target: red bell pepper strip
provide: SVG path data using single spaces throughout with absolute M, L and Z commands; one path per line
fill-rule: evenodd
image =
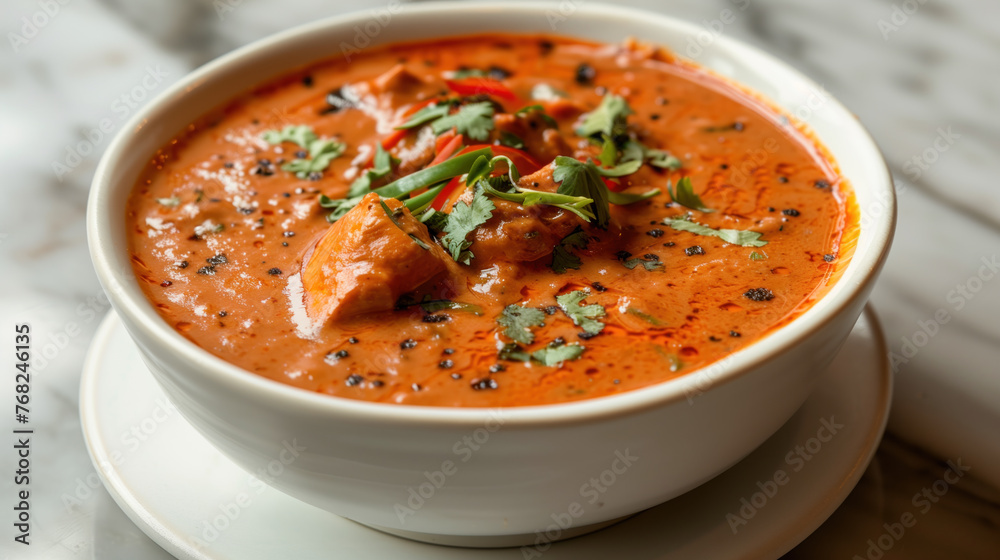
M 435 165 L 444 161 L 451 157 L 459 148 L 464 140 L 463 134 L 454 134 L 443 146 L 439 148 L 435 157 L 427 166 Z M 438 143 L 440 146 L 441 142 Z
M 461 96 L 471 96 L 483 94 L 491 95 L 514 102 L 518 99 L 516 95 L 500 81 L 488 78 L 476 77 L 470 77 L 459 80 L 446 80 L 446 84 L 450 90 Z
M 610 191 L 617 192 L 623 190 L 623 186 L 619 183 L 610 179 L 605 177 L 601 177 L 607 187 Z
M 383 149 L 388 150 L 394 147 L 406 136 L 409 131 L 409 129 L 395 130 L 381 140 Z M 439 100 L 433 98 L 420 102 L 416 103 L 406 110 L 402 115 L 404 122 L 407 117 L 411 116 L 421 109 Z
M 461 177 L 454 177 L 448 182 L 431 203 L 431 207 L 439 212 L 443 208 L 444 204 L 450 196 L 461 183 L 462 185 Z
M 520 175 L 528 175 L 542 168 L 544 165 L 538 162 L 529 154 L 522 150 L 510 147 L 499 145 L 476 144 L 465 148 L 457 154 L 459 155 L 471 151 L 484 148 L 490 148 L 493 152 L 495 156 L 505 156 L 509 158 L 517 168 Z

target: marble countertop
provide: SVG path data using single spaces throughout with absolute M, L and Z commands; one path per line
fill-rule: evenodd
M 707 25 L 727 8 L 737 16 L 722 32 L 756 45 L 799 68 L 855 112 L 880 144 L 897 182 L 899 221 L 895 245 L 872 300 L 885 328 L 897 379 L 889 432 L 859 486 L 826 524 L 788 555 L 793 558 L 851 558 L 910 506 L 912 496 L 938 478 L 946 461 L 960 459 L 971 467 L 970 476 L 946 495 L 883 558 L 1000 558 L 1000 407 L 1000 277 L 996 269 L 1000 243 L 1000 157 L 1000 5 L 990 0 L 849 0 L 833 3 L 781 0 L 617 0 Z M 16 322 L 30 322 L 36 334 L 53 342 L 54 351 L 35 367 L 32 421 L 39 436 L 35 456 L 32 547 L 13 544 L 7 528 L 0 541 L 0 558 L 82 559 L 87 558 L 157 559 L 169 557 L 138 530 L 100 487 L 79 506 L 67 507 L 62 497 L 93 474 L 78 420 L 78 391 L 82 360 L 99 319 L 108 309 L 87 254 L 84 220 L 87 193 L 100 153 L 136 108 L 191 69 L 234 48 L 287 27 L 364 6 L 361 2 L 292 0 L 140 0 L 10 0 L 0 15 L 0 27 L 9 43 L 0 48 L 0 168 L 9 171 L 0 185 L 0 313 L 5 333 Z M 0 504 L 14 494 L 11 476 L 0 479 Z M 0 386 L 0 402 L 12 401 L 12 382 Z M 0 459 L 6 474 L 10 453 Z

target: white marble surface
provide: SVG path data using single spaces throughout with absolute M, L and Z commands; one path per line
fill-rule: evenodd
M 907 360 L 899 363 L 890 433 L 861 484 L 835 516 L 789 556 L 799 558 L 853 558 L 912 506 L 912 497 L 941 477 L 945 461 L 962 459 L 972 472 L 935 504 L 883 558 L 1000 558 L 1000 391 L 1000 274 L 976 281 L 983 264 L 1000 257 L 1000 157 L 1000 4 L 990 0 L 851 0 L 835 3 L 782 0 L 619 0 L 707 25 L 728 8 L 736 17 L 722 32 L 759 46 L 797 67 L 854 110 L 875 136 L 897 178 L 900 212 L 897 240 L 874 298 L 892 350 Z M 46 360 L 36 364 L 32 397 L 32 546 L 15 544 L 8 513 L 0 516 L 0 558 L 63 559 L 152 559 L 166 556 L 128 521 L 94 480 L 77 419 L 77 391 L 82 359 L 99 318 L 107 309 L 87 255 L 84 230 L 85 202 L 91 176 L 109 136 L 91 132 L 102 125 L 115 133 L 132 111 L 123 95 L 135 97 L 137 106 L 194 67 L 233 48 L 286 27 L 365 5 L 349 1 L 267 0 L 8 0 L 0 13 L 0 28 L 8 41 L 0 47 L 0 189 L 0 332 L 11 333 L 13 323 L 30 322 Z M 0 448 L 0 510 L 9 512 L 13 498 L 11 436 Z M 5 373 L 0 393 L 4 409 L 13 401 L 12 374 Z M 11 410 L 0 422 L 6 432 L 15 427 Z M 8 351 L 3 351 L 4 372 L 13 372 Z M 77 146 L 90 153 L 74 158 L 66 152 Z M 38 22 L 33 34 L 23 18 Z

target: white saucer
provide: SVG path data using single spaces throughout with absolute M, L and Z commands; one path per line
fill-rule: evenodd
M 543 557 L 548 560 L 695 558 L 778 557 L 803 540 L 836 510 L 859 480 L 876 449 L 886 424 L 891 394 L 891 376 L 884 339 L 871 309 L 865 312 L 813 395 L 782 429 L 742 462 L 699 488 L 602 531 L 554 544 L 542 554 L 516 549 L 462 549 L 423 544 L 384 534 L 318 509 L 261 484 L 221 455 L 172 409 L 141 360 L 129 336 L 113 313 L 104 320 L 90 348 L 83 372 L 80 405 L 83 429 L 90 454 L 110 494 L 133 522 L 167 551 L 181 559 L 228 560 L 339 558 L 366 559 L 518 559 Z M 832 436 L 822 427 L 832 419 L 839 427 Z M 796 455 L 796 446 L 803 446 L 802 455 Z

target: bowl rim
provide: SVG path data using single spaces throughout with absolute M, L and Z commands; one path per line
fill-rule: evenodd
M 479 426 L 501 414 L 505 427 L 575 424 L 634 414 L 689 398 L 699 373 L 721 363 L 721 370 L 701 393 L 732 382 L 822 329 L 868 289 L 886 260 L 896 225 L 896 199 L 891 174 L 872 136 L 836 98 L 828 96 L 831 108 L 850 117 L 844 130 L 855 138 L 855 149 L 877 155 L 879 180 L 865 185 L 865 189 L 874 189 L 886 208 L 864 227 L 871 229 L 872 239 L 867 251 L 858 248 L 841 277 L 819 299 L 793 319 L 740 350 L 689 373 L 659 383 L 613 395 L 552 404 L 506 407 L 446 407 L 382 403 L 334 397 L 290 386 L 253 373 L 217 357 L 180 335 L 157 314 L 148 299 L 131 297 L 124 284 L 137 282 L 130 266 L 116 273 L 113 239 L 125 233 L 112 231 L 110 190 L 117 181 L 115 172 L 128 150 L 133 134 L 139 134 L 147 123 L 182 102 L 186 91 L 206 85 L 219 70 L 254 58 L 259 53 L 280 46 L 291 45 L 307 36 L 335 28 L 351 29 L 352 25 L 368 21 L 370 9 L 329 17 L 272 34 L 219 57 L 190 72 L 138 110 L 119 131 L 104 152 L 94 176 L 87 209 L 88 246 L 98 277 L 118 313 L 125 315 L 126 322 L 187 361 L 188 369 L 230 384 L 256 399 L 283 400 L 282 406 L 322 417 L 344 416 L 368 422 L 402 422 L 416 426 Z M 487 10 L 517 11 L 520 17 L 538 16 L 560 5 L 554 2 L 517 2 L 493 0 L 467 3 L 435 2 L 402 5 L 394 17 L 434 14 L 450 16 L 471 15 Z M 575 17 L 644 20 L 693 38 L 703 28 L 668 15 L 635 8 L 589 2 L 576 5 Z M 781 60 L 753 46 L 720 34 L 714 39 L 719 48 L 734 49 L 778 67 L 814 91 L 823 91 L 821 86 Z M 727 78 L 785 111 L 782 105 L 731 78 Z M 859 207 L 859 221 L 865 217 L 865 210 Z M 822 137 L 815 133 L 812 139 L 822 144 Z M 280 71 L 266 79 L 280 77 Z M 826 150 L 836 160 L 836 152 Z M 391 39 L 378 44 L 393 44 Z

